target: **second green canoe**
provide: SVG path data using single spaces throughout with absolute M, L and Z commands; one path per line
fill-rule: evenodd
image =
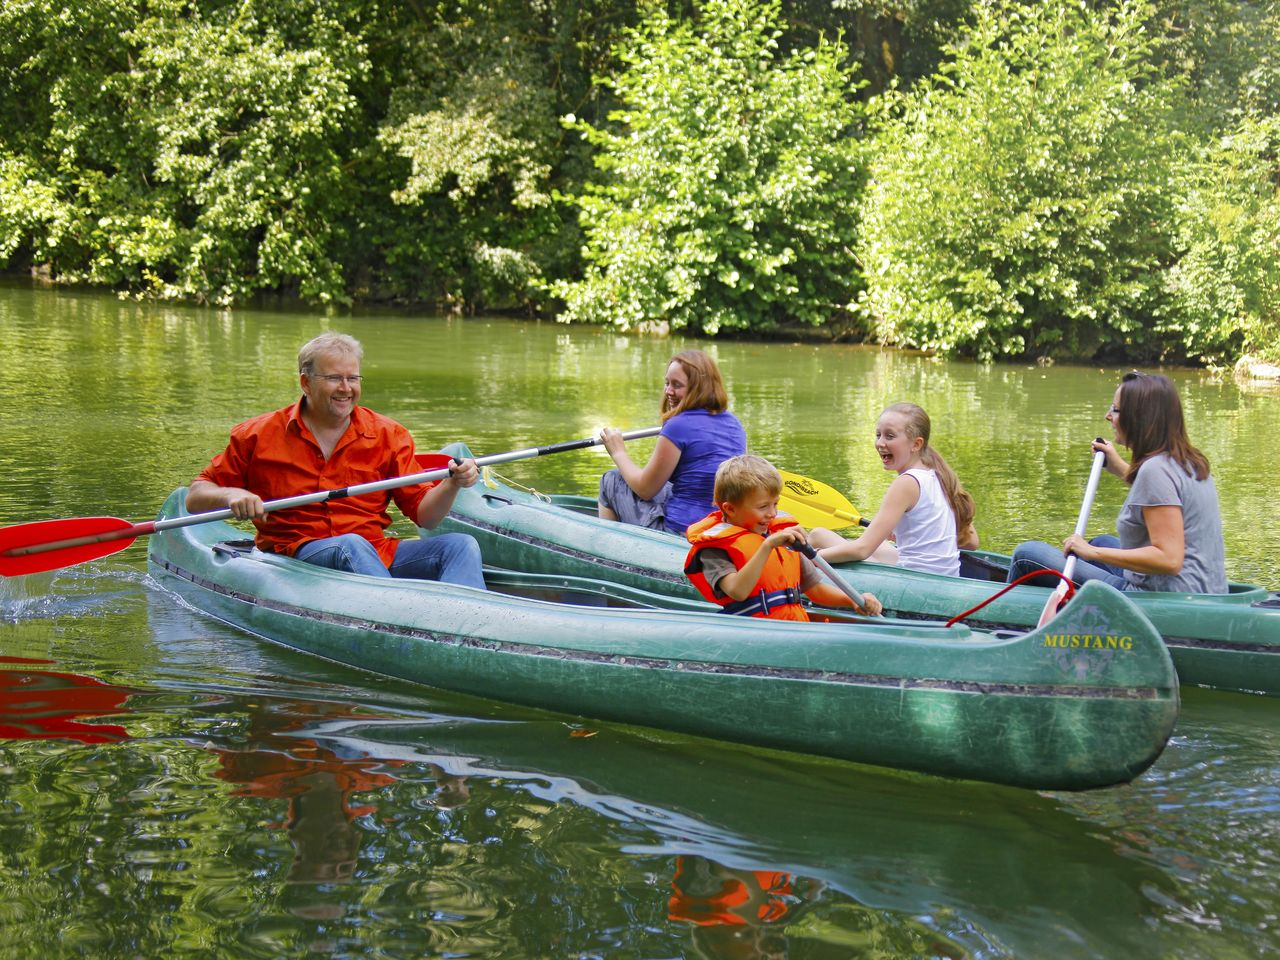
M 487 562 L 513 569 L 607 579 L 643 589 L 690 598 L 698 596 L 683 574 L 687 543 L 668 534 L 601 520 L 594 516 L 594 500 L 570 496 L 550 497 L 519 491 L 499 482 L 492 486 L 479 485 L 458 495 L 453 511 L 440 528 L 470 533 L 479 540 Z M 1280 695 L 1280 594 L 1252 585 L 1233 584 L 1231 594 L 1215 595 L 1132 592 L 1124 593 L 1151 621 L 1167 643 L 1182 683 L 1234 691 Z M 856 589 L 874 593 L 894 616 L 945 621 L 982 603 L 1002 588 L 1008 558 L 992 553 L 967 553 L 964 570 L 971 575 L 954 578 L 868 562 L 840 565 L 839 571 Z M 1011 590 L 964 622 L 980 628 L 1025 630 L 1035 626 L 1051 592 L 1048 588 L 1024 585 Z M 449 449 L 470 456 L 461 444 Z

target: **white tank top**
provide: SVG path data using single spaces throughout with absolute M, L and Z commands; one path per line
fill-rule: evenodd
M 899 553 L 898 565 L 904 568 L 959 577 L 959 553 L 954 512 L 934 471 L 926 468 L 911 468 L 904 474 L 913 477 L 920 486 L 920 494 L 916 504 L 899 520 L 895 530 L 895 537 Z

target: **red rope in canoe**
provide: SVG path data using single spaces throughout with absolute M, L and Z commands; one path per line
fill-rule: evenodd
M 1058 606 L 1068 601 L 1075 595 L 1075 585 L 1060 571 L 1049 569 L 1032 570 L 1008 584 L 999 591 L 979 604 L 947 621 L 945 626 L 949 627 L 975 613 L 1013 588 L 1032 578 L 1047 574 L 1056 576 L 1067 583 L 1067 589 Z

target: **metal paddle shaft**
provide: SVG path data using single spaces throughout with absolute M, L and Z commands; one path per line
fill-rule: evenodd
M 1074 531 L 1076 536 L 1084 536 L 1093 503 L 1106 457 L 1105 452 L 1097 451 L 1094 456 L 1092 465 L 1080 511 Z M 1073 553 L 1068 556 L 1064 568 L 1064 574 L 1069 580 L 1073 571 L 1078 557 Z
M 136 523 L 109 517 L 54 520 L 14 526 L 0 530 L 0 575 L 8 576 L 30 574 L 95 559 L 126 548 L 135 538 L 170 529 L 229 519 L 234 516 L 230 508 L 181 517 Z M 270 512 L 315 503 L 444 479 L 451 473 L 447 466 L 408 475 L 265 502 L 263 510 Z M 591 447 L 602 442 L 597 436 L 540 447 L 529 448 L 477 458 L 475 462 L 480 467 Z M 625 441 L 654 436 L 660 433 L 662 427 L 652 427 L 621 433 Z M 100 544 L 110 544 L 110 549 L 100 550 Z M 62 552 L 61 556 L 41 556 Z
M 1096 451 L 1074 532 L 1076 536 L 1084 536 L 1106 455 L 1104 451 Z M 1062 572 L 1065 579 L 1061 579 L 1042 611 L 1038 626 L 1047 623 L 1056 613 L 1069 588 L 1071 577 L 1078 558 L 1073 552 L 1067 558 Z
M 815 548 L 809 542 L 790 546 L 813 561 L 832 583 L 860 609 L 866 610 L 864 597 L 855 589 L 834 569 L 830 563 L 820 556 Z

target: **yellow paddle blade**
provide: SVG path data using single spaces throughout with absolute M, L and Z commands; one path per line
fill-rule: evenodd
M 780 500 L 780 509 L 792 515 L 802 526 L 838 529 L 860 523 L 862 515 L 843 495 L 833 488 L 819 481 L 785 471 L 780 471 L 783 483 Z

